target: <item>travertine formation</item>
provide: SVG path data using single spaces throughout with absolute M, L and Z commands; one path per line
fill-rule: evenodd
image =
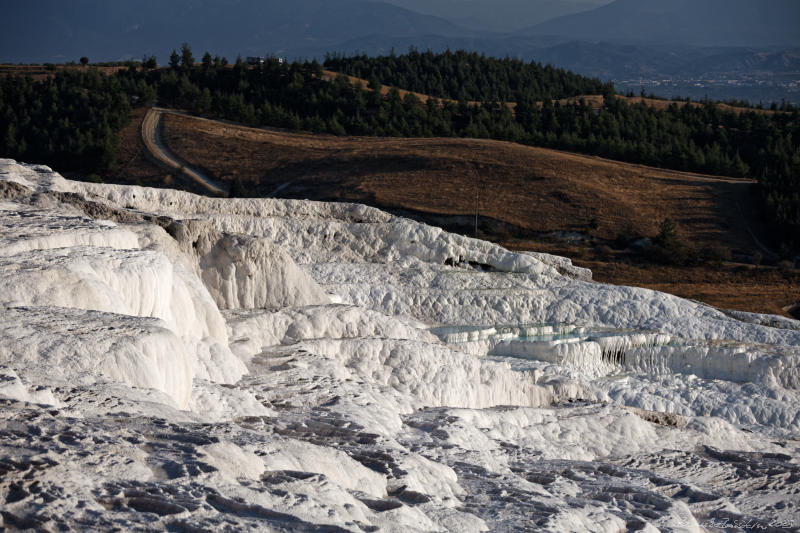
M 0 160 L 0 522 L 10 529 L 60 530 L 285 531 L 699 531 L 736 523 L 777 530 L 800 528 L 800 323 L 720 310 L 650 290 L 602 285 L 567 260 L 537 253 L 517 253 L 358 205 L 263 199 L 212 199 L 175 191 L 71 182 L 45 167 Z

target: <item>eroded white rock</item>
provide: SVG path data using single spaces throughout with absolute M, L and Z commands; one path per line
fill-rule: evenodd
M 308 530 L 333 526 L 352 531 L 676 531 L 699 531 L 710 518 L 751 521 L 758 528 L 796 520 L 800 490 L 799 328 L 786 320 L 725 312 L 654 291 L 596 284 L 566 259 L 535 253 L 517 253 L 358 205 L 260 199 L 214 200 L 176 191 L 72 182 L 45 168 L 0 159 L 0 182 L 14 183 L 0 209 L 0 495 L 3 525 L 28 529 L 245 530 Z
M 294 262 L 282 249 L 266 239 L 241 236 L 228 236 L 220 239 L 200 260 L 201 275 L 204 283 L 209 289 L 220 309 L 256 309 L 260 308 L 277 309 L 285 307 L 310 305 L 326 303 L 330 301 L 324 291 L 304 272 L 297 267 Z

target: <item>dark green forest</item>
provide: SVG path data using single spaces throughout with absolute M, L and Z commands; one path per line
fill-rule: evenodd
M 613 84 L 579 75 L 548 65 L 544 66 L 535 62 L 528 63 L 518 60 L 489 58 L 482 54 L 460 51 L 435 54 L 429 51 L 424 53 L 412 50 L 407 54 L 376 57 L 360 56 L 344 57 L 336 55 L 326 57 L 325 66 L 330 70 L 369 80 L 370 84 L 381 83 L 432 96 L 462 101 L 494 101 L 517 102 L 528 100 L 538 101 L 548 99 L 557 99 L 613 91 Z
M 367 87 L 353 86 L 343 75 L 331 82 L 322 79 L 322 66 L 315 62 L 282 62 L 275 59 L 251 67 L 240 60 L 229 66 L 226 60 L 206 54 L 197 64 L 188 45 L 171 56 L 169 68 L 154 68 L 153 57 L 105 76 L 94 69 L 61 68 L 50 78 L 40 81 L 11 76 L 0 79 L 0 150 L 5 157 L 50 165 L 58 169 L 101 174 L 114 167 L 118 132 L 128 122 L 131 106 L 158 104 L 247 124 L 343 135 L 488 138 L 561 149 L 667 168 L 736 176 L 750 176 L 759 179 L 758 193 L 777 241 L 796 249 L 800 242 L 800 114 L 796 108 L 772 114 L 752 110 L 740 113 L 722 111 L 712 102 L 659 110 L 645 104 L 628 104 L 614 96 L 614 86 L 548 66 L 458 52 L 438 54 L 412 52 L 406 55 L 377 58 L 328 58 L 325 66 L 371 80 L 369 85 L 383 83 L 449 98 L 445 101 L 433 97 L 424 104 L 412 94 L 402 98 L 396 89 L 383 96 Z M 607 95 L 605 106 L 596 110 L 581 101 L 563 106 L 551 100 L 600 93 Z M 501 101 L 516 101 L 514 112 Z
M 71 69 L 61 71 L 53 78 L 40 83 L 28 78 L 9 75 L 0 79 L 0 155 L 25 161 L 48 164 L 63 171 L 78 170 L 94 172 L 107 169 L 115 165 L 119 131 L 130 119 L 130 98 L 119 77 L 101 75 L 97 70 L 80 71 Z

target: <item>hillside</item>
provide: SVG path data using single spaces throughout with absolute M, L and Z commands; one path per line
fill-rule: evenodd
M 675 218 L 681 226 L 691 218 L 705 220 L 704 234 L 695 223 L 690 238 L 703 246 L 715 242 L 744 251 L 752 248 L 751 240 L 739 213 L 726 213 L 723 206 L 741 204 L 751 213 L 756 205 L 747 193 L 752 181 L 666 171 L 562 152 L 495 141 L 463 139 L 410 139 L 345 137 L 253 129 L 178 115 L 166 116 L 163 135 L 167 144 L 190 163 L 206 169 L 221 179 L 239 178 L 254 196 L 269 192 L 280 185 L 284 198 L 300 198 L 309 193 L 316 199 L 371 200 L 381 207 L 410 208 L 446 214 L 474 214 L 475 179 L 484 193 L 480 207 L 490 212 L 506 212 L 499 220 L 538 234 L 567 229 L 562 221 L 569 220 L 575 229 L 584 230 L 593 218 L 598 220 L 597 237 L 612 240 L 628 221 L 652 235 L 665 215 Z M 658 197 L 672 204 L 655 206 L 643 200 L 648 197 Z M 697 199 L 699 204 L 680 206 L 678 200 L 688 197 Z M 732 228 L 728 233 L 714 232 L 714 226 Z M 678 185 L 677 189 L 663 191 L 662 183 Z M 397 188 L 404 183 L 405 197 Z M 706 205 L 706 211 L 699 210 L 700 204 Z
M 625 234 L 628 240 L 655 235 L 664 217 L 674 218 L 684 239 L 698 248 L 720 248 L 748 261 L 755 255 L 770 256 L 753 238 L 767 240 L 748 181 L 667 171 L 562 152 L 494 141 L 459 139 L 415 139 L 340 137 L 251 128 L 177 115 L 165 115 L 163 137 L 167 145 L 187 163 L 248 194 L 291 198 L 363 202 L 469 235 L 475 234 L 475 192 L 478 187 L 479 235 L 518 249 L 548 251 L 571 256 L 577 262 L 591 267 L 600 281 L 654 287 L 724 307 L 783 314 L 800 299 L 800 275 L 780 273 L 773 267 L 733 266 L 675 267 L 640 264 L 627 251 L 596 248 Z M 172 186 L 192 187 L 151 162 L 143 153 L 137 122 L 124 130 L 121 160 L 125 164 L 114 180 L 159 186 L 166 178 Z
M 705 103 L 696 101 L 672 100 L 657 98 L 616 94 L 616 99 L 627 104 L 633 105 L 642 103 L 655 109 L 662 110 L 669 108 L 673 104 L 679 108 L 689 105 L 696 108 L 702 107 Z M 601 94 L 582 94 L 577 96 L 551 100 L 552 104 L 567 105 L 573 105 L 582 102 L 594 109 L 602 109 L 605 104 L 605 96 Z M 732 112 L 738 114 L 752 112 L 759 114 L 770 115 L 781 111 L 761 108 L 743 107 L 716 101 L 715 107 L 723 112 Z M 369 80 L 324 69 L 322 78 L 328 81 L 332 81 L 341 76 L 345 76 L 354 87 L 359 86 L 370 92 Z M 410 93 L 421 102 L 426 103 L 432 97 L 428 94 L 397 88 L 401 99 Z M 387 96 L 394 86 L 380 84 L 380 93 Z M 513 112 L 516 107 L 516 102 L 502 102 Z M 439 98 L 439 102 L 458 103 L 453 99 Z M 469 101 L 469 105 L 482 105 L 477 101 Z M 0 64 L 0 75 L 3 71 L 3 66 Z M 537 102 L 541 108 L 543 102 Z
M 390 54 L 391 50 L 404 51 L 410 48 L 440 52 L 457 49 L 473 51 L 496 57 L 508 57 L 554 65 L 587 76 L 598 77 L 605 81 L 612 81 L 619 87 L 636 91 L 643 87 L 660 97 L 681 97 L 748 100 L 754 104 L 787 101 L 800 105 L 800 91 L 793 82 L 798 76 L 798 46 L 773 47 L 711 46 L 691 46 L 683 44 L 636 44 L 629 42 L 589 41 L 579 37 L 516 33 L 511 35 L 472 37 L 458 37 L 429 35 L 410 38 L 373 35 L 351 39 L 329 50 L 349 54 L 355 51 L 373 56 Z M 664 80 L 675 80 L 665 85 Z
M 617 98 L 613 86 L 536 63 L 526 63 L 508 58 L 500 60 L 462 51 L 438 53 L 410 51 L 407 55 L 372 58 L 367 56 L 331 57 L 326 60 L 325 67 L 356 76 L 370 76 L 372 86 L 382 82 L 439 97 L 467 101 L 496 102 L 479 108 L 462 105 L 455 107 L 462 118 L 453 123 L 465 126 L 454 135 L 461 137 L 498 139 L 601 156 L 613 159 L 671 169 L 756 178 L 759 182 L 764 214 L 771 219 L 774 238 L 792 248 L 800 227 L 800 205 L 795 201 L 797 183 L 800 178 L 798 135 L 792 132 L 800 128 L 796 110 L 781 106 L 786 112 L 769 114 L 732 112 L 706 99 L 702 105 L 629 105 L 643 100 Z M 601 108 L 582 98 L 589 91 L 600 91 L 605 95 Z M 497 101 L 516 101 L 513 115 Z M 481 116 L 487 117 L 497 111 L 489 121 L 481 123 Z M 417 136 L 428 135 L 430 130 L 418 130 Z M 437 107 L 428 105 L 427 110 L 436 113 Z M 449 136 L 451 132 L 441 131 L 438 135 Z
M 460 51 L 437 55 L 429 52 L 379 58 L 332 56 L 325 63 L 368 78 L 371 88 L 384 82 L 448 99 L 439 103 L 395 90 L 366 91 L 351 79 L 326 75 L 319 62 L 287 63 L 272 59 L 255 69 L 240 61 L 231 66 L 206 53 L 199 65 L 186 45 L 179 60 L 169 69 L 138 68 L 135 64 L 104 77 L 95 69 L 56 69 L 54 78 L 36 81 L 18 76 L 0 78 L 0 126 L 2 149 L 8 156 L 56 165 L 66 171 L 81 171 L 88 175 L 114 168 L 117 158 L 116 134 L 128 122 L 130 104 L 155 103 L 254 126 L 267 126 L 337 135 L 472 138 L 492 139 L 577 152 L 657 167 L 758 179 L 759 187 L 750 189 L 770 224 L 770 243 L 788 260 L 799 242 L 800 206 L 795 193 L 798 175 L 798 109 L 782 108 L 781 112 L 729 112 L 707 100 L 701 105 L 632 105 L 614 95 L 612 86 L 551 67 L 507 59 L 500 60 Z M 602 100 L 584 96 L 599 90 L 606 95 Z M 516 101 L 513 110 L 497 101 Z

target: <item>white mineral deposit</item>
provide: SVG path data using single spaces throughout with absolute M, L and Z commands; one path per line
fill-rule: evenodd
M 800 321 L 724 311 L 656 291 L 592 283 L 590 273 L 565 259 L 538 253 L 518 253 L 359 205 L 266 199 L 214 199 L 171 190 L 73 182 L 46 168 L 0 159 L 0 525 L 8 530 L 61 531 L 455 531 L 641 531 L 798 530 L 800 521 Z

